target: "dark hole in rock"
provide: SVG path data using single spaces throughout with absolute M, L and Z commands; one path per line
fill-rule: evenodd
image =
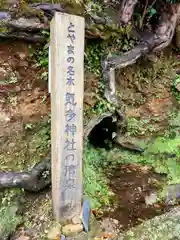
M 95 126 L 91 131 L 88 137 L 89 142 L 95 147 L 98 148 L 102 148 L 109 149 L 109 145 L 110 141 L 112 143 L 114 133 L 118 132 L 117 131 L 117 122 L 115 121 L 113 121 L 113 117 L 109 116 L 104 118 L 103 118 L 101 122 L 100 122 L 96 125 Z

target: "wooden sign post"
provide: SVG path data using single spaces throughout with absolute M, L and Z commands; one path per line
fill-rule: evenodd
M 83 105 L 84 83 L 84 33 L 85 29 L 84 18 L 78 16 L 61 13 L 56 13 L 51 23 L 51 35 L 50 46 L 51 60 L 50 64 L 51 74 L 50 78 L 51 106 L 51 122 L 52 164 L 52 188 L 53 210 L 55 217 L 57 221 L 62 221 L 71 219 L 74 215 L 80 215 L 82 204 L 83 185 L 82 172 L 83 144 Z

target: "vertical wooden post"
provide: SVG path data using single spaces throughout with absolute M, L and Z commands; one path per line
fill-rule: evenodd
M 53 209 L 55 217 L 57 221 L 62 221 L 71 219 L 74 215 L 80 215 L 82 200 L 82 180 L 82 168 L 83 146 L 83 105 L 84 83 L 84 33 L 85 29 L 84 18 L 78 16 L 61 13 L 56 13 L 51 23 L 51 38 L 50 43 L 51 61 L 50 65 L 51 73 L 50 77 L 51 81 L 50 92 L 51 90 L 51 126 L 52 158 L 52 189 Z

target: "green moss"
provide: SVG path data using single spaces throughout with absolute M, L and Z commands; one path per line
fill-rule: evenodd
M 23 191 L 24 190 L 14 189 L 7 189 L 3 192 L 1 192 L 0 197 L 1 202 L 0 209 L 0 238 L 3 239 L 7 239 L 10 233 L 11 234 L 15 230 L 18 224 L 22 223 L 22 216 L 19 214 L 20 210 L 20 203 L 23 199 L 24 196 Z
M 17 214 L 17 207 L 15 206 L 10 206 L 6 207 L 1 207 L 0 210 L 0 235 L 1 239 L 7 239 L 10 234 L 16 229 L 17 225 L 21 223 L 22 222 L 22 218 L 18 215 Z
M 100 168 L 99 167 L 106 157 L 107 156 L 107 152 L 105 150 L 95 149 L 86 142 L 85 146 L 84 147 L 84 191 L 85 195 L 89 197 L 91 201 L 92 208 L 98 208 L 105 205 L 109 205 L 111 202 L 113 194 L 112 193 L 109 189 L 107 179 L 103 176 L 102 172 L 98 170 Z

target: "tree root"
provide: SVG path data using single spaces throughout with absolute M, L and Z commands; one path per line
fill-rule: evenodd
M 51 155 L 48 155 L 48 156 L 34 166 L 30 171 L 20 172 L 0 172 L 0 189 L 9 188 L 22 188 L 28 191 L 35 192 L 36 192 L 40 191 L 49 186 L 50 186 L 51 182 Z
M 131 50 L 120 56 L 119 55 L 109 56 L 102 60 L 103 76 L 106 88 L 105 91 L 105 96 L 107 100 L 117 106 L 120 104 L 118 98 L 116 94 L 115 77 L 115 70 L 123 68 L 133 64 L 142 56 L 151 52 L 159 51 L 167 47 L 171 42 L 174 35 L 176 24 L 180 11 L 180 4 L 170 4 L 168 9 L 164 12 L 163 12 L 158 24 L 154 32 L 145 31 L 140 34 L 141 38 L 140 43 Z

